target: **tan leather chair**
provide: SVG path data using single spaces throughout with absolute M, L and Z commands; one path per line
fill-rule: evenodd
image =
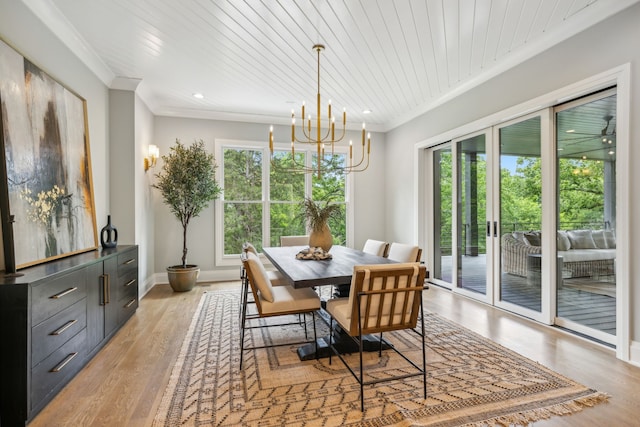
M 248 314 L 246 308 L 242 311 L 240 338 L 240 368 L 242 368 L 244 351 L 261 348 L 308 343 L 315 343 L 317 348 L 317 342 L 315 322 L 315 311 L 320 309 L 320 297 L 310 288 L 296 289 L 289 285 L 273 286 L 264 266 L 256 254 L 247 251 L 242 253 L 241 258 L 246 275 L 245 279 L 252 292 L 257 312 L 253 314 Z M 252 320 L 276 316 L 293 315 L 303 315 L 303 322 L 305 333 L 305 341 L 270 344 L 266 344 L 261 346 L 245 347 L 245 330 L 264 327 L 291 325 L 302 323 L 300 321 L 265 325 L 260 322 L 251 322 Z M 306 313 L 311 313 L 313 318 L 313 341 L 308 340 L 306 317 Z
M 394 242 L 390 245 L 387 257 L 392 260 L 399 262 L 420 262 L 422 251 L 418 246 L 411 245 L 400 243 Z
M 387 257 L 389 248 L 389 243 L 382 241 L 372 239 L 368 239 L 365 243 L 362 250 L 363 252 L 375 255 L 382 257 Z
M 386 381 L 398 380 L 415 376 L 422 376 L 424 395 L 426 400 L 426 360 L 424 330 L 424 316 L 422 316 L 422 293 L 426 270 L 425 266 L 415 263 L 386 264 L 355 266 L 349 298 L 334 299 L 327 301 L 326 311 L 331 315 L 329 341 L 331 363 L 331 353 L 336 353 L 360 385 L 361 409 L 364 412 L 364 386 Z M 419 317 L 421 321 L 422 341 L 422 367 L 402 354 L 394 346 L 390 347 L 417 371 L 382 379 L 378 377 L 365 382 L 362 360 L 363 345 L 362 341 L 363 335 L 379 333 L 382 346 L 382 333 L 406 329 L 414 330 Z M 360 353 L 359 375 L 349 366 L 343 356 L 338 353 L 332 342 L 335 322 L 358 344 Z
M 285 246 L 309 246 L 309 235 L 298 235 L 294 236 L 280 236 L 280 245 L 284 247 Z
M 254 304 L 255 302 L 253 299 L 249 298 L 249 287 L 246 275 L 246 270 L 244 267 L 244 262 L 241 266 L 240 276 L 241 280 L 241 287 L 240 316 L 241 320 L 247 309 L 247 304 Z M 288 281 L 279 271 L 273 270 L 266 270 L 267 275 L 273 287 L 274 286 L 288 285 Z M 245 242 L 243 245 L 243 253 L 251 252 L 259 258 L 259 254 L 254 245 L 249 242 Z

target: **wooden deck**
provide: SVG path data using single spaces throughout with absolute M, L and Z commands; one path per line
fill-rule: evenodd
M 608 277 L 599 281 L 587 278 L 564 279 L 565 286 L 559 287 L 557 295 L 557 316 L 612 335 L 616 336 L 616 303 L 614 278 Z M 503 273 L 500 299 L 536 311 L 541 311 L 541 294 L 540 287 L 529 284 L 526 278 Z M 463 273 L 460 287 L 475 292 L 486 294 L 486 258 L 483 254 L 476 257 L 465 256 L 462 263 Z M 446 268 L 451 269 L 451 261 L 443 258 L 443 272 Z M 447 277 L 443 274 L 443 280 Z

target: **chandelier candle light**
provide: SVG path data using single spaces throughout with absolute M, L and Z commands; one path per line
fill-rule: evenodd
M 362 154 L 360 160 L 354 165 L 353 160 L 353 143 L 349 140 L 349 158 L 348 165 L 338 166 L 329 166 L 329 162 L 325 157 L 325 145 L 331 144 L 331 157 L 333 157 L 335 145 L 343 140 L 346 132 L 346 108 L 342 113 L 342 131 L 337 139 L 335 135 L 335 117 L 332 112 L 331 99 L 328 103 L 327 114 L 327 129 L 323 133 L 322 126 L 320 82 L 320 53 L 326 48 L 321 44 L 317 44 L 312 47 L 317 53 L 317 93 L 315 139 L 313 136 L 312 117 L 309 113 L 305 127 L 305 102 L 302 103 L 301 112 L 302 123 L 300 128 L 304 137 L 300 138 L 296 137 L 296 121 L 294 109 L 291 113 L 291 157 L 295 167 L 291 169 L 292 172 L 307 173 L 316 173 L 319 179 L 323 169 L 329 169 L 333 172 L 338 172 L 346 174 L 353 172 L 358 172 L 366 170 L 369 164 L 370 146 L 370 134 L 366 133 L 365 122 L 362 126 Z M 305 164 L 297 162 L 295 158 L 295 143 L 304 144 L 315 144 L 318 159 L 317 164 L 317 170 Z M 270 126 L 269 145 L 272 163 L 274 148 L 273 126 Z M 366 163 L 365 160 L 365 142 L 366 144 Z

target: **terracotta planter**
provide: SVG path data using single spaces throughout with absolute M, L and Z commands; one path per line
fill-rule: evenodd
M 167 267 L 167 272 L 170 285 L 175 292 L 184 292 L 192 290 L 196 283 L 200 270 L 198 266 L 194 265 L 187 265 L 185 268 L 180 265 Z
M 328 225 L 325 225 L 321 231 L 311 231 L 309 238 L 309 247 L 321 247 L 324 251 L 329 251 L 332 246 L 333 241 L 331 231 Z

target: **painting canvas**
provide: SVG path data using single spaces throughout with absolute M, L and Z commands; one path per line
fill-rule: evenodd
M 3 191 L 3 211 L 3 218 L 12 217 L 13 253 L 16 269 L 97 248 L 97 236 L 85 100 L 63 86 L 5 43 L 0 40 L 0 94 L 3 153 L 6 169 L 6 182 Z M 4 239 L 10 238 L 3 223 Z M 7 242 L 5 241 L 5 264 L 7 259 Z

